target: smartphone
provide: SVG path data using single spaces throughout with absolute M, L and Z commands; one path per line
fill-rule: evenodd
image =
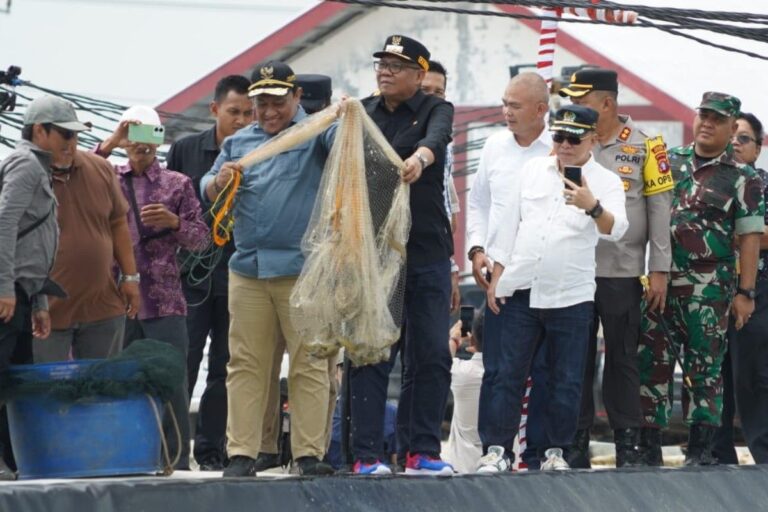
M 162 145 L 164 143 L 165 131 L 165 127 L 160 125 L 136 124 L 129 125 L 128 138 L 130 142 L 142 143 L 158 145 Z
M 461 336 L 464 337 L 471 331 L 472 325 L 474 320 L 475 310 L 474 306 L 468 305 L 469 306 L 462 305 L 460 311 L 460 319 L 462 323 L 461 330 Z
M 577 166 L 564 166 L 564 177 L 573 182 L 579 186 L 581 186 L 581 176 L 582 168 Z M 565 187 L 568 187 L 567 183 Z

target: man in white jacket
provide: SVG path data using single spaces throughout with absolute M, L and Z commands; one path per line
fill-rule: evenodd
M 596 142 L 595 127 L 598 115 L 593 109 L 571 104 L 558 110 L 552 127 L 555 156 L 532 159 L 526 164 L 515 183 L 511 199 L 501 212 L 492 212 L 491 217 L 505 220 L 490 224 L 487 255 L 495 262 L 491 282 L 487 292 L 489 309 L 500 317 L 501 344 L 495 371 L 491 375 L 487 366 L 485 378 L 493 389 L 494 399 L 491 405 L 497 411 L 490 416 L 498 421 L 486 429 L 483 438 L 485 456 L 480 460 L 479 472 L 495 472 L 509 469 L 514 438 L 517 433 L 524 388 L 535 349 L 540 342 L 546 350 L 549 374 L 546 411 L 543 419 L 549 446 L 539 447 L 546 459 L 541 469 L 569 469 L 562 452 L 570 446 L 576 430 L 587 345 L 593 320 L 593 301 L 595 289 L 595 248 L 599 239 L 619 240 L 628 227 L 623 187 L 618 177 L 594 161 L 590 150 Z M 501 273 L 507 273 L 511 276 L 500 284 Z

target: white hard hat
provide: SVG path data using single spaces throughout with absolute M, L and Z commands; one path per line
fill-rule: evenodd
M 152 108 L 147 106 L 137 105 L 129 108 L 123 113 L 120 119 L 121 121 L 132 120 L 141 122 L 142 124 L 158 126 L 162 124 L 158 113 Z

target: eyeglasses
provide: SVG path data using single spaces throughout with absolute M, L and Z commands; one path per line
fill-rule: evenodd
M 414 65 L 410 65 L 403 62 L 395 61 L 388 62 L 382 61 L 374 61 L 373 65 L 376 72 L 388 71 L 394 75 L 399 74 L 402 70 L 407 68 L 412 69 L 422 69 L 419 67 Z
M 746 134 L 740 134 L 733 136 L 732 140 L 736 140 L 739 144 L 744 145 L 748 144 L 750 142 L 756 142 L 758 141 L 754 138 L 753 138 Z
M 56 131 L 63 139 L 68 141 L 77 135 L 77 132 L 76 132 L 62 128 L 59 127 L 55 125 L 51 125 L 52 130 Z
M 552 134 L 552 139 L 554 143 L 562 144 L 565 140 L 572 146 L 576 146 L 581 144 L 584 139 L 574 135 L 565 135 L 561 132 L 557 131 Z

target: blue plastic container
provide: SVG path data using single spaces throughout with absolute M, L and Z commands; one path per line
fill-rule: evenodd
M 37 396 L 26 396 L 11 400 L 7 404 L 11 439 L 20 479 L 86 477 L 154 473 L 161 469 L 160 433 L 151 399 L 156 404 L 158 413 L 162 414 L 162 406 L 156 399 L 141 395 L 119 399 L 108 397 L 95 397 L 73 403 L 64 403 L 45 394 Z M 74 378 L 97 361 L 82 360 L 71 362 L 14 366 L 9 371 L 12 378 L 15 373 L 23 372 L 43 381 Z

